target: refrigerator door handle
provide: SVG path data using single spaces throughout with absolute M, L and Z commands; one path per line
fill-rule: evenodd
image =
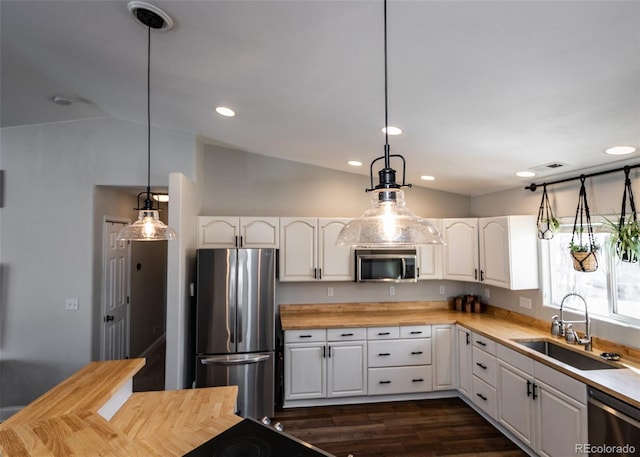
M 201 359 L 200 363 L 204 365 L 245 365 L 263 362 L 270 358 L 271 354 L 243 354 L 239 355 L 226 355 L 209 357 Z

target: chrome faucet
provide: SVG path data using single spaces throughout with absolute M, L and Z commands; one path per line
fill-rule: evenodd
M 585 299 L 580 294 L 572 292 L 564 296 L 561 302 L 560 309 L 560 335 L 565 337 L 568 342 L 584 345 L 585 350 L 592 351 L 591 322 L 588 312 L 588 307 Z M 579 298 L 583 303 L 584 305 L 585 321 L 564 321 L 564 304 L 566 299 L 573 296 Z M 575 324 L 577 323 L 584 323 L 586 328 L 585 337 L 583 338 L 578 338 L 577 335 L 573 329 L 571 324 Z

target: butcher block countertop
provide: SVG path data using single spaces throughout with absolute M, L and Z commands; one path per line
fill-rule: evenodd
M 126 393 L 133 376 L 145 364 L 144 359 L 125 360 L 91 363 L 40 397 L 0 425 L 0 454 L 4 457 L 51 457 L 110 456 L 114 457 L 161 456 L 181 456 L 242 420 L 234 411 L 238 391 L 237 386 L 169 391 Z M 105 406 L 116 399 L 115 411 L 105 413 Z
M 566 344 L 563 339 L 553 338 L 550 334 L 550 323 L 540 321 L 524 315 L 489 306 L 485 313 L 468 313 L 452 310 L 446 300 L 435 302 L 319 304 L 280 305 L 280 317 L 283 330 L 296 330 L 416 325 L 451 324 L 459 324 L 475 332 L 495 340 L 499 343 L 594 387 L 602 390 L 640 408 L 640 349 L 626 347 L 594 337 L 592 355 L 597 358 L 601 352 L 616 352 L 622 355 L 619 365 L 622 369 L 579 370 L 518 344 L 516 340 L 539 339 L 547 339 L 566 346 L 570 349 L 584 352 L 584 347 Z

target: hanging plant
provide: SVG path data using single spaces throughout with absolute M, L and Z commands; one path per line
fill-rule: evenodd
M 610 229 L 611 234 L 607 241 L 607 248 L 622 261 L 633 263 L 637 262 L 640 257 L 640 221 L 638 221 L 629 175 L 630 167 L 624 167 L 625 177 L 625 186 L 623 194 L 621 211 L 619 221 L 615 222 L 605 218 L 605 225 Z M 631 212 L 627 219 L 626 214 L 626 203 L 628 193 Z
M 583 174 L 580 178 L 581 184 L 571 240 L 569 246 L 570 253 L 573 262 L 573 266 L 576 271 L 587 272 L 591 272 L 596 271 L 598 267 L 597 252 L 599 248 L 595 241 L 586 194 L 585 181 L 585 177 Z
M 547 193 L 546 184 L 543 184 L 543 191 L 542 198 L 538 213 L 537 222 L 537 231 L 539 239 L 548 240 L 552 239 L 555 234 L 558 230 L 560 225 L 559 221 L 553 214 Z

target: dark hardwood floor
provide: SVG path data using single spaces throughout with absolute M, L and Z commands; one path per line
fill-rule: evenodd
M 503 457 L 527 456 L 520 449 L 459 398 L 337 406 L 285 409 L 276 411 L 276 420 L 283 424 L 286 432 L 312 444 L 338 457 L 345 457 L 352 453 L 354 457 L 498 456 Z

